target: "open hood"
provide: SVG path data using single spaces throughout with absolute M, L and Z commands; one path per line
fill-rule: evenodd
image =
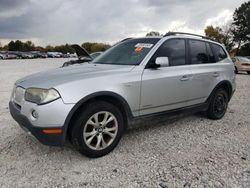
M 76 44 L 74 44 L 70 46 L 75 50 L 78 57 L 79 58 L 84 57 L 88 57 L 92 59 L 92 58 L 88 52 L 83 48 L 80 46 Z

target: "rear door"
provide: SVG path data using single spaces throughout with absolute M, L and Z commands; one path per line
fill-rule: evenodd
M 222 48 L 218 45 L 204 41 L 200 40 L 192 39 L 188 39 L 189 56 L 190 68 L 193 76 L 191 80 L 192 86 L 192 90 L 190 90 L 190 99 L 187 105 L 193 105 L 205 102 L 208 97 L 214 88 L 221 79 L 221 76 L 223 76 L 223 72 L 227 70 L 227 62 L 225 65 L 224 59 L 226 58 L 226 54 Z

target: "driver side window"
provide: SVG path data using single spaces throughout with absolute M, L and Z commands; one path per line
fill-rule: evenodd
M 186 63 L 186 55 L 185 44 L 185 40 L 183 39 L 172 39 L 165 41 L 159 48 L 154 55 L 152 60 L 155 61 L 156 58 L 159 57 L 168 57 L 169 61 L 169 66 L 176 66 L 185 65 Z

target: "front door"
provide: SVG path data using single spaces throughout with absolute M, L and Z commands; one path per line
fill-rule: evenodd
M 141 89 L 140 115 L 144 115 L 149 114 L 175 109 L 187 106 L 189 95 L 191 73 L 189 69 L 189 65 L 186 64 L 186 45 L 184 39 L 169 39 L 162 44 L 153 56 L 150 61 L 154 61 L 158 57 L 169 57 L 169 67 L 161 67 L 153 69 L 151 68 L 145 68 L 142 76 Z

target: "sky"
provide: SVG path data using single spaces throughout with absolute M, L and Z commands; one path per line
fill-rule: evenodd
M 0 0 L 0 42 L 3 46 L 11 40 L 23 40 L 21 41 L 31 40 L 37 45 L 45 46 L 48 45 L 56 45 L 68 43 L 70 44 L 74 43 L 81 44 L 84 42 L 102 42 L 111 44 L 128 37 L 142 37 L 151 31 L 158 31 L 163 34 L 169 31 L 173 31 L 190 32 L 204 35 L 204 29 L 207 25 L 222 26 L 229 22 L 232 18 L 234 10 L 242 4 L 245 0 L 207 0 L 205 1 L 199 0 L 134 0 L 64 0 Z

